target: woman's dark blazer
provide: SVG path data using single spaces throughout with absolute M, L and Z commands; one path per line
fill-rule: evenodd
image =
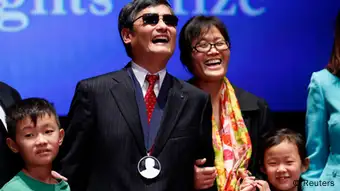
M 253 175 L 260 179 L 264 179 L 264 174 L 260 170 L 260 166 L 259 162 L 263 154 L 261 154 L 260 150 L 262 138 L 269 130 L 273 130 L 274 127 L 270 110 L 268 105 L 265 100 L 254 95 L 244 90 L 233 85 L 234 90 L 239 103 L 242 115 L 249 134 L 251 139 L 252 145 L 252 154 L 250 163 L 248 169 Z

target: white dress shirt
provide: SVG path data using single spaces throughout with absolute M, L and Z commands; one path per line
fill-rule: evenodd
M 140 85 L 142 89 L 143 95 L 144 98 L 149 85 L 149 84 L 146 79 L 146 75 L 151 73 L 146 70 L 132 61 L 132 70 Z M 159 75 L 159 80 L 155 83 L 154 90 L 156 96 L 157 98 L 162 84 L 164 80 L 166 73 L 166 67 L 158 72 L 151 75 Z
M 4 110 L 0 105 L 0 123 L 3 123 L 6 130 L 7 130 L 7 127 L 5 118 L 5 114 Z

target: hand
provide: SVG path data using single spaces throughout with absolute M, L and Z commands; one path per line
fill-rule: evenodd
M 255 177 L 253 176 L 247 176 L 249 177 L 245 177 L 243 180 L 241 185 L 240 186 L 240 191 L 256 191 L 257 183 L 255 181 Z
M 242 179 L 246 179 L 244 178 L 248 177 L 252 175 L 250 171 L 246 170 L 247 171 L 239 171 L 239 174 Z
M 57 179 L 61 179 L 65 181 L 69 180 L 65 177 L 61 175 L 55 171 L 51 171 L 51 174 L 53 178 Z
M 195 184 L 195 186 L 194 184 L 196 190 L 200 190 L 207 189 L 213 186 L 215 181 L 216 175 L 216 168 L 214 167 L 197 167 L 203 165 L 206 161 L 205 157 L 204 159 L 200 159 L 196 160 L 194 167 L 194 175 L 195 181 L 194 179 Z
M 257 187 L 259 190 L 260 191 L 270 191 L 270 188 L 268 183 L 266 182 L 268 181 L 261 180 L 257 180 L 255 181 L 257 185 Z

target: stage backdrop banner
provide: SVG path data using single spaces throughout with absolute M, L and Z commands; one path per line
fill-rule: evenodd
M 130 60 L 126 54 L 118 32 L 118 15 L 121 8 L 130 1 L 124 0 L 0 0 L 0 80 L 5 82 L 17 89 L 23 97 L 43 97 L 54 103 L 59 114 L 63 115 L 67 114 L 77 82 L 82 79 L 120 69 L 126 65 Z M 319 1 L 315 0 L 170 0 L 175 13 L 179 18 L 178 35 L 182 26 L 190 17 L 201 14 L 217 16 L 222 19 L 228 28 L 231 39 L 231 56 L 227 75 L 232 83 L 267 100 L 272 110 L 277 111 L 301 111 L 305 110 L 308 83 L 312 72 L 324 68 L 328 61 L 332 47 L 334 21 L 340 4 L 340 0 Z M 169 72 L 178 77 L 185 80 L 191 77 L 181 64 L 179 58 L 179 50 L 177 48 L 167 67 Z

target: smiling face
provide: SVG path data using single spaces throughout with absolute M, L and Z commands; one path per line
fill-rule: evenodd
M 122 32 L 122 36 L 125 44 L 131 44 L 131 47 L 134 60 L 140 60 L 149 56 L 157 57 L 159 56 L 164 58 L 169 59 L 173 53 L 176 45 L 176 26 L 169 25 L 164 21 L 168 15 L 173 15 L 169 7 L 165 5 L 161 4 L 156 6 L 151 6 L 144 9 L 137 14 L 134 22 L 133 23 L 133 30 L 125 29 Z M 147 23 L 145 19 L 151 19 L 146 17 L 149 14 L 159 14 L 159 19 L 158 23 Z
M 224 45 L 221 43 L 226 43 L 224 38 L 218 28 L 213 26 L 209 29 L 202 29 L 202 36 L 199 38 L 193 41 L 192 46 L 197 48 L 192 50 L 192 72 L 198 79 L 206 81 L 213 81 L 220 80 L 226 75 L 230 54 L 230 50 L 225 47 L 219 50 L 215 47 L 221 47 Z M 212 46 L 208 44 L 216 44 L 207 52 L 199 52 L 200 48 L 205 48 L 208 46 Z
M 11 150 L 16 153 L 20 153 L 24 161 L 26 166 L 38 166 L 51 165 L 53 160 L 56 156 L 58 152 L 64 136 L 64 130 L 60 129 L 57 124 L 55 116 L 47 114 L 45 114 L 42 116 L 37 118 L 37 122 L 35 126 L 30 117 L 27 117 L 17 123 L 16 128 L 16 132 L 15 141 L 9 138 L 7 139 L 7 143 Z
M 284 141 L 279 144 L 275 146 L 271 147 L 265 151 L 264 160 L 264 169 L 263 169 L 265 173 L 268 177 L 268 181 L 278 190 L 287 191 L 297 190 L 296 184 L 295 186 L 293 181 L 299 180 L 301 174 L 307 170 L 308 166 L 306 159 L 302 161 L 299 154 L 298 149 L 296 145 L 288 141 Z

